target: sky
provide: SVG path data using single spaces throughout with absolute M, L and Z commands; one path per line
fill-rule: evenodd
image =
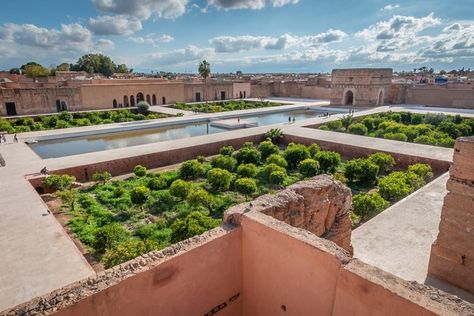
M 234 72 L 240 70 L 247 73 L 266 72 L 329 72 L 332 68 L 391 67 L 399 71 L 428 66 L 436 70 L 445 69 L 474 68 L 474 0 L 413 0 L 395 1 L 359 0 L 177 0 L 0 0 L 0 69 L 9 69 L 33 60 L 47 67 L 65 62 L 73 63 L 85 53 L 102 53 L 111 57 L 117 63 L 123 63 L 137 71 L 197 72 L 198 61 L 205 59 L 210 62 L 212 72 Z

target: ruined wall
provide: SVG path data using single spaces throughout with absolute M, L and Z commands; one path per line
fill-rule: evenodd
M 453 107 L 474 109 L 474 89 L 456 89 L 445 86 L 430 85 L 428 86 L 416 86 L 407 88 L 406 97 L 406 103 L 411 104 L 419 104 L 431 106 Z
M 392 69 L 388 68 L 363 68 L 359 69 L 333 69 L 332 74 L 331 95 L 330 100 L 331 104 L 366 105 L 381 105 L 381 103 L 386 104 L 389 102 L 391 89 Z M 348 104 L 347 99 L 347 93 L 350 91 L 353 95 L 353 100 L 352 104 Z M 379 100 L 380 96 L 382 100 Z
M 268 83 L 264 82 L 265 83 L 252 83 L 251 86 L 251 97 L 256 98 L 266 98 L 272 96 L 272 83 Z
M 450 170 L 450 178 L 447 185 L 449 191 L 444 200 L 439 227 L 439 233 L 436 240 L 432 246 L 431 254 L 428 272 L 431 276 L 444 280 L 468 291 L 474 294 L 474 179 L 474 137 L 465 137 L 457 139 L 455 147 L 453 161 L 453 165 Z
M 299 98 L 322 99 L 329 99 L 331 90 L 329 86 L 311 84 L 305 81 L 284 81 L 282 82 L 266 82 L 254 84 L 253 83 L 251 87 L 252 97 L 284 97 Z
M 233 85 L 233 94 L 234 92 L 233 98 L 240 98 L 241 96 L 240 92 L 244 98 L 248 98 L 251 97 L 251 86 L 250 82 L 234 82 Z

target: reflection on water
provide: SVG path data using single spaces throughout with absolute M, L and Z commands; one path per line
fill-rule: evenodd
M 143 129 L 134 131 L 107 133 L 88 136 L 75 137 L 44 141 L 29 145 L 41 158 L 52 158 L 106 150 L 158 142 L 169 140 L 186 138 L 190 137 L 217 133 L 227 131 L 226 129 L 219 128 L 210 126 L 209 123 L 201 122 L 203 123 L 193 123 L 185 125 L 176 125 L 164 127 Z M 280 123 L 288 123 L 289 116 L 297 121 L 315 117 L 320 114 L 315 111 L 291 111 L 265 114 L 244 118 L 249 121 L 257 121 L 259 126 L 263 126 Z

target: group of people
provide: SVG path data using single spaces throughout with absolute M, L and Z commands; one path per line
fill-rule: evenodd
M 296 119 L 294 116 L 293 119 L 290 115 L 288 118 L 288 122 L 289 124 L 294 123 L 295 123 Z
M 3 141 L 3 143 L 7 143 L 7 140 L 5 134 L 1 134 L 0 137 L 0 145 Z M 13 138 L 14 143 L 15 142 L 18 142 L 17 134 L 15 134 Z

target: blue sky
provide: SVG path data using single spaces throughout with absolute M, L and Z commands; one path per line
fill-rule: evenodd
M 233 72 L 240 70 L 247 72 L 325 72 L 337 67 L 392 67 L 397 70 L 407 70 L 423 66 L 445 69 L 468 67 L 474 68 L 474 0 L 443 1 L 433 0 L 414 1 L 342 0 L 321 1 L 311 0 L 70 0 L 3 0 L 0 12 L 0 69 L 9 69 L 30 61 L 36 61 L 46 66 L 67 62 L 74 62 L 84 53 L 99 52 L 110 56 L 118 63 L 125 63 L 136 70 L 195 72 L 200 59 L 209 59 L 213 72 Z

